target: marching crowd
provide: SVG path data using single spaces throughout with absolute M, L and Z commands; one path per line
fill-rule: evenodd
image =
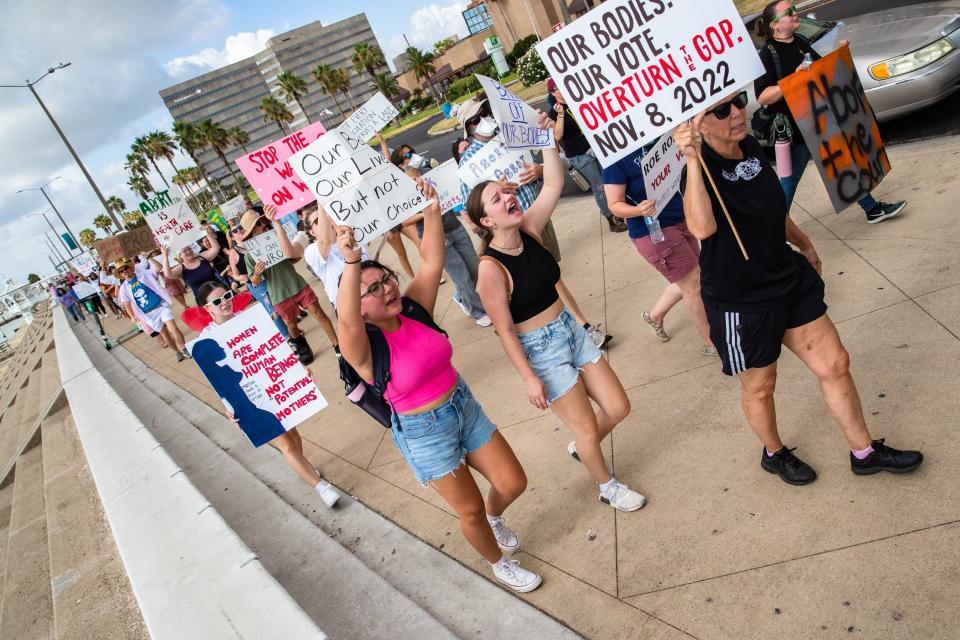
M 521 593 L 538 588 L 542 578 L 505 556 L 521 548 L 520 538 L 504 521 L 505 510 L 524 492 L 527 480 L 520 460 L 472 394 L 470 386 L 452 364 L 453 345 L 432 318 L 444 272 L 454 283 L 454 302 L 481 327 L 491 326 L 520 378 L 511 391 L 542 410 L 551 409 L 572 432 L 567 452 L 593 478 L 600 503 L 627 513 L 643 508 L 646 498 L 611 473 L 600 444 L 632 410 L 622 383 L 602 352 L 613 338 L 587 320 L 562 278 L 560 247 L 551 223 L 569 167 L 583 176 L 611 233 L 625 232 L 636 249 L 667 281 L 662 293 L 642 318 L 658 340 L 670 340 L 663 321 L 678 302 L 701 335 L 703 356 L 718 359 L 723 374 L 739 378 L 744 415 L 761 444 L 760 467 L 792 485 L 814 482 L 817 472 L 780 439 L 775 404 L 778 360 L 784 345 L 816 376 L 823 399 L 847 443 L 852 473 L 908 472 L 922 464 L 922 453 L 894 448 L 870 433 L 849 367 L 849 356 L 826 310 L 820 258 L 812 242 L 790 218 L 790 206 L 809 154 L 794 126 L 793 174 L 780 179 L 757 140 L 747 132 L 746 91 L 732 93 L 674 130 L 673 137 L 686 162 L 681 188 L 658 217 L 644 186 L 641 166 L 647 146 L 602 169 L 553 80 L 549 81 L 548 112 L 540 113 L 539 128 L 552 128 L 559 146 L 543 150 L 541 162 L 527 165 L 515 183 L 484 181 L 470 189 L 463 185 L 463 205 L 441 212 L 434 190 L 419 177 L 431 163 L 407 144 L 391 150 L 381 136 L 383 155 L 414 178 L 433 204 L 388 234 L 408 282 L 401 288 L 399 275 L 378 259 L 379 249 L 357 245 L 350 226 L 337 227 L 316 203 L 299 211 L 300 232 L 290 239 L 271 208 L 252 205 L 223 233 L 208 225 L 203 241 L 172 256 L 165 248 L 133 260 L 121 259 L 54 289 L 55 298 L 79 321 L 88 313 L 125 315 L 181 361 L 190 357 L 171 302 L 187 307 L 187 288 L 196 304 L 181 317 L 189 323 L 199 313 L 219 325 L 254 299 L 275 319 L 277 329 L 305 365 L 315 358 L 299 323 L 309 316 L 319 322 L 337 357 L 345 382 L 352 375 L 386 407 L 383 420 L 418 481 L 433 488 L 459 515 L 463 536 L 490 564 L 496 580 Z M 776 86 L 786 66 L 800 68 L 809 45 L 799 35 L 791 3 L 771 2 L 759 22 L 771 46 L 762 58 L 769 72 L 755 83 L 760 102 L 789 117 Z M 461 165 L 499 133 L 487 102 L 480 97 L 461 103 L 457 114 L 463 129 L 450 151 Z M 339 496 L 304 456 L 295 428 L 272 440 L 293 469 L 331 507 Z M 285 260 L 267 268 L 244 249 L 244 241 L 275 228 Z M 900 214 L 906 203 L 884 204 L 867 197 L 860 203 L 870 224 Z M 301 260 L 322 286 L 336 317 L 327 317 L 313 288 L 294 266 Z M 417 270 L 411 266 L 402 237 L 420 252 Z M 470 468 L 489 480 L 490 490 L 483 496 Z M 479 256 L 469 232 L 479 237 Z

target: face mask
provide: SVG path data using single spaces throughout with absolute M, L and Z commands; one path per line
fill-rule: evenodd
M 490 137 L 497 131 L 497 124 L 495 119 L 491 117 L 483 117 L 474 130 L 474 134 L 485 137 Z
M 419 169 L 424 167 L 428 164 L 426 158 L 415 153 L 409 154 L 408 166 Z

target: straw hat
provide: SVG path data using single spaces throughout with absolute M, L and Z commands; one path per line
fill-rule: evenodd
M 125 268 L 133 266 L 133 262 L 129 259 L 125 257 L 122 257 L 114 262 L 114 266 L 115 270 L 120 271 Z
M 251 209 L 246 211 L 241 217 L 239 225 L 242 230 L 242 239 L 247 239 L 262 216 L 257 212 Z

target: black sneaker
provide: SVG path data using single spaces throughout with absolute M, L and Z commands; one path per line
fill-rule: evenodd
M 901 201 L 891 204 L 880 202 L 870 211 L 866 213 L 867 221 L 870 224 L 877 223 L 886 219 L 894 217 L 901 213 L 906 206 L 906 201 Z
M 851 469 L 855 475 L 868 475 L 883 471 L 894 473 L 906 473 L 912 471 L 921 465 L 923 461 L 923 454 L 917 451 L 903 451 L 884 445 L 884 439 L 872 441 L 873 452 L 861 461 L 850 452 Z
M 767 455 L 765 447 L 762 454 L 761 467 L 769 473 L 776 474 L 785 482 L 792 485 L 804 485 L 812 483 L 817 477 L 816 472 L 807 464 L 798 458 L 792 453 L 796 448 L 789 449 L 785 446 L 771 456 Z

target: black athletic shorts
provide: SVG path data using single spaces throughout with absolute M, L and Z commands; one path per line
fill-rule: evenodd
M 722 372 L 727 375 L 735 375 L 751 368 L 760 368 L 771 364 L 779 358 L 783 339 L 786 330 L 805 325 L 817 319 L 826 313 L 828 307 L 824 301 L 824 282 L 812 268 L 803 269 L 803 276 L 793 295 L 776 308 L 760 311 L 735 311 L 724 305 L 704 300 L 704 306 L 710 329 L 710 337 L 722 361 Z

